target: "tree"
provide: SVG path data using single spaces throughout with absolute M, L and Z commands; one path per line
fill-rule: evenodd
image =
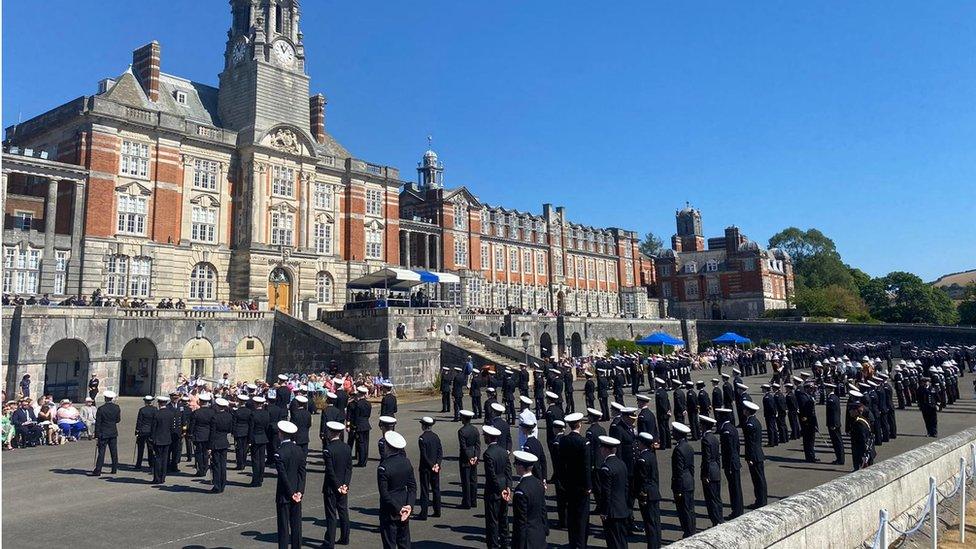
M 966 325 L 976 325 L 976 282 L 966 285 L 963 295 L 963 301 L 959 303 L 957 309 L 959 316 L 959 324 Z
M 926 284 L 915 274 L 904 272 L 892 272 L 884 277 L 873 279 L 862 288 L 861 296 L 866 303 L 872 316 L 885 322 L 947 324 L 955 324 L 959 318 L 959 314 L 949 297 L 944 290 Z
M 641 253 L 647 256 L 657 256 L 663 249 L 663 240 L 651 232 L 647 232 L 639 246 L 639 249 Z
M 794 265 L 801 264 L 811 257 L 824 254 L 834 255 L 839 260 L 835 244 L 832 240 L 817 229 L 813 228 L 803 231 L 795 227 L 790 227 L 772 236 L 769 240 L 769 247 L 783 249 L 792 257 Z
M 797 293 L 797 307 L 807 316 L 813 316 L 839 318 L 864 321 L 869 319 L 867 306 L 858 294 L 850 289 L 839 285 L 831 285 L 823 288 L 804 288 Z

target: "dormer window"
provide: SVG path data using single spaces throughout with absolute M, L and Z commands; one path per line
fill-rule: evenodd
M 183 91 L 177 90 L 174 94 L 176 102 L 184 106 L 187 102 L 187 94 Z

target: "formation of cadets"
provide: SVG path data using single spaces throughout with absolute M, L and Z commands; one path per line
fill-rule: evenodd
M 633 354 L 594 359 L 584 373 L 584 409 L 576 411 L 573 362 L 567 361 L 476 372 L 469 365 L 441 370 L 442 413 L 452 413 L 457 429 L 462 509 L 484 508 L 487 547 L 544 547 L 550 526 L 546 509 L 546 492 L 556 496 L 556 528 L 567 530 L 570 547 L 586 547 L 592 531 L 591 515 L 598 514 L 608 547 L 626 547 L 629 534 L 643 535 L 649 548 L 661 546 L 661 481 L 657 452 L 671 450 L 670 489 L 684 537 L 696 533 L 695 486 L 700 481 L 709 522 L 714 526 L 742 514 L 745 508 L 740 472 L 744 461 L 753 487 L 751 510 L 767 504 L 763 448 L 801 439 L 806 461 L 818 461 L 814 446 L 820 430 L 815 406 L 825 405 L 827 433 L 838 465 L 846 461 L 841 429 L 849 434 L 854 470 L 873 464 L 877 447 L 898 436 L 894 410 L 918 405 L 930 436 L 937 436 L 938 411 L 959 399 L 958 381 L 976 366 L 972 349 L 961 347 L 929 348 L 903 343 L 901 360 L 892 361 L 890 344 L 866 344 L 720 353 L 718 375 L 709 382 L 691 380 L 692 359 L 687 355 L 643 359 Z M 242 471 L 250 462 L 251 486 L 262 486 L 266 468 L 275 468 L 279 547 L 300 547 L 313 407 L 303 385 L 291 390 L 283 374 L 273 386 L 261 389 L 252 384 L 229 400 L 200 395 L 200 408 L 190 411 L 187 395 L 147 396 L 136 418 L 137 470 L 147 458 L 154 484 L 164 483 L 185 458 L 197 476 L 211 475 L 213 493 L 223 493 L 232 443 L 235 470 Z M 443 448 L 432 417 L 422 417 L 417 470 L 405 454 L 406 440 L 396 430 L 397 399 L 387 382 L 380 405 L 377 480 L 381 539 L 384 547 L 410 547 L 410 520 L 440 516 Z M 353 467 L 366 467 L 369 455 L 372 408 L 364 386 L 328 394 L 318 430 L 326 472 L 322 489 L 326 527 L 324 548 L 349 543 L 348 501 Z M 108 449 L 114 474 L 118 466 L 116 439 L 121 412 L 109 390 L 96 414 L 97 459 L 93 475 L 100 475 Z M 743 375 L 761 375 L 773 372 L 763 389 L 762 403 L 753 402 Z M 722 480 L 730 493 L 731 515 L 723 517 Z M 637 408 L 624 405 L 626 387 L 636 398 Z M 538 439 L 540 422 L 546 425 L 545 444 Z M 700 445 L 700 463 L 696 465 L 695 441 Z M 812 370 L 794 375 L 794 367 Z M 479 468 L 484 480 L 478 494 Z

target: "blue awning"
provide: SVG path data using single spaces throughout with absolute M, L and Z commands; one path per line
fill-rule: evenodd
M 733 332 L 727 332 L 712 340 L 713 343 L 740 344 L 745 344 L 752 343 L 750 339 L 737 334 Z
M 684 346 L 685 342 L 668 334 L 661 332 L 656 332 L 636 341 L 636 344 L 644 346 L 660 345 L 679 346 Z
M 460 279 L 456 274 L 420 270 L 415 272 L 420 275 L 420 281 L 423 283 L 459 283 Z

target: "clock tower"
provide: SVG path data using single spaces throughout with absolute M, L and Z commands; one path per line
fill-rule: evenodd
M 219 76 L 218 110 L 223 127 L 240 132 L 241 141 L 257 142 L 271 129 L 280 124 L 288 124 L 309 133 L 309 78 L 305 72 L 305 53 L 299 26 L 300 9 L 299 0 L 230 0 L 232 15 L 232 25 L 228 32 L 224 69 Z

